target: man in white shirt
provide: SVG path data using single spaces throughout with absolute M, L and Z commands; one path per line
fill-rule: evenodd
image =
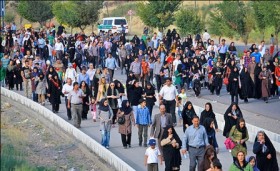
M 71 92 L 73 89 L 72 81 L 71 78 L 67 78 L 66 82 L 67 83 L 63 85 L 62 92 L 64 94 L 65 98 L 65 103 L 67 111 L 68 120 L 71 120 L 72 118 L 71 112 L 71 108 L 69 108 L 67 107 L 68 103 L 68 98 L 67 100 L 69 92 Z
M 149 142 L 150 147 L 146 149 L 144 161 L 144 165 L 147 166 L 147 170 L 150 171 L 158 170 L 158 158 L 160 159 L 160 163 L 162 166 L 162 161 L 163 161 L 162 159 L 160 150 L 155 146 L 156 144 L 156 140 L 154 139 L 150 139 Z
M 178 93 L 176 88 L 173 84 L 172 86 L 172 80 L 169 76 L 169 78 L 166 78 L 166 83 L 162 88 L 159 93 L 160 104 L 164 104 L 166 108 L 166 113 L 171 113 L 172 117 L 172 120 L 175 127 L 176 124 L 176 117 L 175 112 L 176 102 L 178 98 Z
M 73 81 L 71 82 L 75 82 L 76 80 L 77 74 L 71 63 L 69 63 L 68 66 L 67 70 L 66 68 L 65 77 L 66 79 L 69 78 Z
M 265 47 L 265 42 L 263 41 L 261 41 L 261 43 L 258 48 L 260 53 L 261 53 L 261 56 L 262 58 L 265 53 L 266 45 Z
M 62 42 L 60 42 L 60 39 L 57 39 L 57 42 L 55 43 L 55 47 L 54 47 L 56 51 L 56 55 L 57 59 L 62 60 L 62 56 L 64 51 L 64 44 L 63 46 Z
M 203 34 L 203 42 L 205 47 L 206 47 L 208 40 L 211 38 L 209 33 L 208 33 L 206 29 L 205 28 L 205 32 Z
M 207 52 L 211 52 L 212 46 L 214 49 L 214 51 L 217 55 L 218 53 L 218 49 L 216 45 L 214 44 L 214 40 L 212 40 L 211 39 L 210 44 L 207 48 Z
M 93 83 L 93 78 L 95 74 L 96 70 L 95 68 L 94 70 L 93 63 L 90 63 L 89 66 L 89 68 L 86 73 L 88 74 L 90 81 L 90 85 L 94 84 Z

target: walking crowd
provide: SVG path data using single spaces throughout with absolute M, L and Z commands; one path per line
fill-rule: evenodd
M 197 167 L 199 171 L 215 171 L 222 170 L 222 166 L 218 158 L 219 149 L 216 137 L 218 126 L 211 103 L 206 103 L 204 111 L 200 114 L 196 113 L 191 102 L 187 98 L 187 92 L 194 91 L 196 97 L 201 97 L 201 88 L 208 89 L 210 94 L 220 96 L 221 88 L 225 86 L 232 103 L 224 114 L 225 127 L 223 129 L 223 135 L 226 139 L 224 143 L 227 149 L 231 151 L 233 161 L 229 171 L 241 170 L 248 171 L 278 171 L 276 151 L 268 136 L 263 131 L 259 131 L 254 142 L 253 153 L 257 156 L 247 156 L 247 149 L 246 142 L 249 138 L 248 131 L 241 110 L 238 105 L 240 98 L 247 104 L 250 98 L 262 99 L 267 103 L 270 98 L 280 96 L 280 52 L 274 52 L 274 38 L 271 34 L 270 47 L 266 47 L 263 40 L 258 47 L 255 43 L 239 57 L 233 41 L 228 46 L 224 38 L 217 46 L 206 29 L 202 35 L 189 35 L 185 38 L 181 37 L 175 29 L 167 31 L 165 35 L 161 32 L 149 34 L 146 27 L 141 38 L 134 34 L 130 41 L 125 33 L 116 33 L 101 31 L 97 34 L 92 33 L 88 36 L 82 32 L 74 35 L 68 35 L 62 26 L 47 28 L 36 31 L 32 29 L 15 29 L 15 24 L 13 29 L 8 29 L 1 38 L 0 86 L 6 87 L 10 90 L 24 91 L 25 96 L 44 106 L 47 102 L 51 103 L 53 113 L 59 112 L 61 99 L 65 100 L 68 120 L 72 120 L 75 127 L 80 128 L 82 121 L 88 119 L 88 112 L 93 122 L 99 122 L 102 139 L 101 143 L 105 148 L 110 148 L 110 136 L 111 128 L 118 127 L 124 149 L 131 147 L 132 126 L 137 126 L 138 132 L 139 145 L 147 148 L 145 154 L 145 164 L 149 171 L 158 171 L 158 163 L 165 163 L 165 171 L 179 170 L 183 158 L 189 154 L 190 163 L 189 170 L 194 171 Z M 118 68 L 126 78 L 125 84 L 114 78 L 114 73 Z M 185 135 L 179 136 L 174 128 L 181 126 Z M 153 107 L 159 102 L 159 114 L 153 114 Z

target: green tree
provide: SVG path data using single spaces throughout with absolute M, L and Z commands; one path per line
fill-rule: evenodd
M 222 3 L 218 4 L 217 5 L 215 12 L 210 15 L 210 20 L 211 28 L 216 28 L 220 26 L 221 28 L 219 31 L 222 33 L 221 36 L 236 37 L 241 37 L 241 38 L 245 45 L 247 45 L 248 41 L 249 34 L 252 29 L 254 29 L 254 22 L 254 18 L 252 13 L 252 9 L 248 6 L 246 6 L 243 2 L 239 1 L 223 1 Z M 215 22 L 211 21 L 212 20 L 216 21 Z M 250 16 L 251 18 L 247 17 Z M 214 25 L 217 24 L 217 26 Z
M 60 23 L 65 24 L 71 27 L 72 28 L 77 27 L 81 29 L 83 32 L 86 27 L 87 26 L 92 24 L 98 21 L 99 14 L 102 7 L 102 1 L 67 1 L 65 2 L 55 2 L 53 5 L 53 12 L 55 16 Z
M 10 23 L 14 21 L 15 17 L 15 15 L 13 13 L 9 12 L 7 12 L 4 17 L 4 21 L 8 23 Z
M 254 13 L 253 17 L 255 18 L 257 26 L 260 31 L 262 35 L 262 40 L 264 40 L 264 33 L 267 25 L 266 14 L 262 13 L 268 9 L 265 9 L 266 5 L 267 2 L 263 1 L 253 1 L 255 2 L 251 2 L 250 4 L 252 7 L 254 11 Z
M 39 22 L 41 26 L 43 26 L 45 22 L 49 19 L 53 18 L 53 14 L 51 8 L 51 2 L 47 1 L 19 1 L 17 8 L 17 11 L 19 15 L 31 22 Z
M 137 13 L 140 18 L 147 26 L 157 28 L 163 31 L 163 29 L 173 24 L 174 18 L 174 12 L 178 10 L 179 6 L 181 3 L 181 1 L 155 1 L 150 0 L 147 2 L 142 2 L 137 4 Z
M 180 33 L 184 35 L 189 34 L 187 33 L 194 34 L 201 33 L 201 32 L 204 28 L 204 24 L 201 18 L 198 14 L 197 10 L 193 9 L 181 9 L 175 16 L 175 24 L 178 28 Z

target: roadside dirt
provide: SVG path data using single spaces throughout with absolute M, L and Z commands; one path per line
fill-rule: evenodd
M 7 144 L 11 144 L 19 148 L 26 155 L 25 160 L 27 160 L 29 164 L 39 167 L 51 168 L 51 170 L 66 171 L 80 171 L 84 170 L 89 171 L 110 171 L 115 170 L 90 150 L 78 141 L 58 128 L 55 127 L 52 123 L 41 117 L 34 111 L 3 96 L 1 96 L 1 146 Z

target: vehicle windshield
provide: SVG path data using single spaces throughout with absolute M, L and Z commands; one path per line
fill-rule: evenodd
M 103 25 L 112 25 L 112 21 L 114 20 L 104 20 L 103 23 Z
M 127 24 L 125 19 L 115 19 L 115 25 L 123 25 L 121 24 L 126 25 Z

